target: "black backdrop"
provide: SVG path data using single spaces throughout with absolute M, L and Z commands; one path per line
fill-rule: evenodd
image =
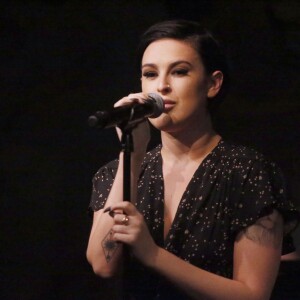
M 300 55 L 300 6 L 298 1 L 184 1 L 21 1 L 1 1 L 0 8 L 0 104 L 1 156 L 0 249 L 0 299 L 112 299 L 114 287 L 110 281 L 97 279 L 86 261 L 85 253 L 91 222 L 87 214 L 92 176 L 100 166 L 117 155 L 119 146 L 113 130 L 100 131 L 89 128 L 86 121 L 89 115 L 96 110 L 110 107 L 114 101 L 130 92 L 139 90 L 139 75 L 135 67 L 134 54 L 139 35 L 150 25 L 161 20 L 175 18 L 185 18 L 200 21 L 215 32 L 226 44 L 234 78 L 231 94 L 221 108 L 217 120 L 217 127 L 223 136 L 256 148 L 275 160 L 286 174 L 289 196 L 300 207 L 299 193 L 300 171 L 299 147 L 300 83 L 299 77 Z M 298 281 L 299 272 L 294 264 L 289 264 L 282 270 L 291 276 L 282 287 L 282 292 L 290 294 L 283 299 L 300 299 L 297 287 L 291 284 Z M 155 133 L 152 143 L 158 142 Z

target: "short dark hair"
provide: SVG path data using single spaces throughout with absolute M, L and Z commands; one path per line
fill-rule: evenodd
M 230 82 L 227 59 L 220 44 L 209 31 L 204 28 L 197 22 L 185 20 L 168 20 L 155 24 L 145 31 L 141 37 L 138 49 L 138 55 L 139 63 L 140 65 L 145 49 L 153 42 L 161 39 L 168 38 L 185 41 L 191 44 L 191 45 L 198 53 L 202 61 L 207 74 L 211 74 L 215 71 L 218 70 L 222 72 L 224 77 L 222 86 L 218 94 L 208 102 L 209 111 L 212 112 L 216 109 L 223 100 L 229 88 Z

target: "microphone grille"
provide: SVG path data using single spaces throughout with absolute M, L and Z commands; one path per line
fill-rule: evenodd
M 153 105 L 153 114 L 149 117 L 154 118 L 155 118 L 159 116 L 163 113 L 164 109 L 164 104 L 163 100 L 161 96 L 155 93 L 149 93 L 148 96 L 148 98 Z

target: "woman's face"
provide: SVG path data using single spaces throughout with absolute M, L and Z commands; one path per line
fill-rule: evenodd
M 207 119 L 208 113 L 207 108 L 207 98 L 210 97 L 209 92 L 211 79 L 206 75 L 201 59 L 195 49 L 188 42 L 171 39 L 163 39 L 151 43 L 145 50 L 142 60 L 142 91 L 145 93 L 156 93 L 161 95 L 164 100 L 165 106 L 165 112 L 159 117 L 149 121 L 158 129 L 169 132 L 174 132 L 181 130 L 194 129 L 195 126 L 201 126 L 201 120 Z

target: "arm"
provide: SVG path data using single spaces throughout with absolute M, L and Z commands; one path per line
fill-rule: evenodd
M 186 262 L 165 250 L 155 245 L 148 232 L 144 232 L 142 218 L 129 203 L 114 207 L 122 208 L 130 218 L 128 226 L 116 225 L 113 227 L 115 232 L 114 237 L 115 239 L 131 245 L 134 255 L 138 257 L 142 263 L 166 277 L 190 296 L 196 299 L 217 299 L 224 300 L 228 299 L 255 300 L 262 300 L 269 299 L 278 271 L 280 259 L 283 225 L 282 219 L 278 212 L 274 211 L 271 215 L 260 219 L 253 225 L 238 235 L 234 247 L 234 270 L 233 279 L 228 279 L 201 269 Z
M 94 212 L 93 223 L 89 239 L 87 251 L 87 260 L 92 266 L 95 273 L 100 276 L 105 277 L 110 277 L 117 273 L 119 268 L 123 264 L 121 263 L 122 251 L 122 243 L 118 243 L 112 239 L 112 228 L 114 224 L 114 220 L 108 213 L 104 213 L 104 209 Z M 113 185 L 106 203 L 105 208 L 110 206 L 123 202 L 123 152 L 120 155 L 119 165 Z M 141 163 L 141 159 L 135 159 L 133 160 L 131 168 L 131 183 L 132 185 L 131 190 L 136 192 L 137 176 L 139 172 Z M 131 193 L 133 200 L 135 197 L 135 193 Z
M 105 208 L 123 202 L 123 153 L 121 153 L 119 159 L 119 164 L 115 179 L 104 208 L 94 212 L 93 223 L 89 239 L 86 256 L 88 261 L 92 266 L 95 273 L 100 276 L 105 277 L 110 277 L 114 275 L 118 272 L 121 265 L 122 253 L 122 243 L 118 243 L 112 239 L 112 227 L 114 224 L 114 219 L 108 214 L 104 213 Z M 134 145 L 138 145 L 134 150 L 131 156 L 131 197 L 130 201 L 135 203 L 136 192 L 137 188 L 137 182 L 142 162 L 150 137 L 149 126 L 147 122 L 142 122 L 132 130 Z M 114 106 L 118 106 L 135 101 L 142 102 L 146 95 L 140 94 L 132 94 L 117 102 Z M 118 128 L 118 135 L 121 136 L 120 130 Z
M 92 265 L 94 271 L 97 275 L 105 277 L 110 277 L 118 271 L 118 266 L 121 266 L 120 259 L 122 251 L 122 246 L 114 241 L 109 245 L 111 229 L 113 225 L 113 221 L 108 214 L 103 213 L 104 209 L 100 209 L 99 211 L 94 212 L 92 229 L 91 230 L 86 254 L 88 262 Z M 105 207 L 115 204 L 122 201 L 122 169 L 121 167 L 123 159 L 122 154 L 120 154 L 120 158 L 119 165 L 115 179 L 106 203 Z M 109 251 L 111 247 L 115 247 Z

